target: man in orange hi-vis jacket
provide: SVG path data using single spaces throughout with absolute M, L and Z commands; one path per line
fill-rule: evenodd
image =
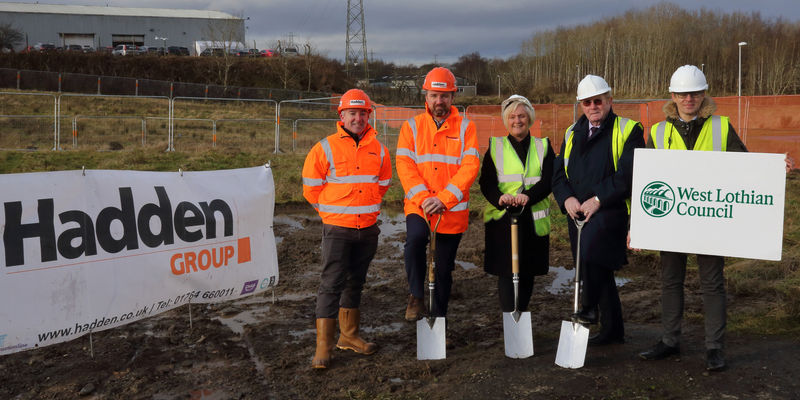
M 338 109 L 341 121 L 337 123 L 337 132 L 324 138 L 313 147 L 307 156 L 302 172 L 303 194 L 319 213 L 323 223 L 322 258 L 323 269 L 316 304 L 316 347 L 312 368 L 327 368 L 330 362 L 338 312 L 340 335 L 336 347 L 362 354 L 372 354 L 377 350 L 377 346 L 362 339 L 359 335 L 361 293 L 369 265 L 375 254 L 380 230 L 376 223 L 382 199 L 390 185 L 392 173 L 389 151 L 376 137 L 376 131 L 367 123 L 372 110 L 370 98 L 361 90 L 351 89 L 342 96 Z
M 426 111 L 405 122 L 400 131 L 396 155 L 396 168 L 405 193 L 404 205 L 407 233 L 404 256 L 409 289 L 405 320 L 415 321 L 421 317 L 424 310 L 423 301 L 426 272 L 426 247 L 430 238 L 426 217 L 430 220 L 432 230 L 441 217 L 436 234 L 436 265 L 434 298 L 432 311 L 433 317 L 446 316 L 452 281 L 452 274 L 455 264 L 456 252 L 463 232 L 467 229 L 469 213 L 469 189 L 476 178 L 480 165 L 475 125 L 461 115 L 452 104 L 457 89 L 455 77 L 447 68 L 435 67 L 427 74 L 423 86 L 425 91 Z

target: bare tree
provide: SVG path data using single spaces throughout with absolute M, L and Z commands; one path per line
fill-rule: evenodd
M 236 61 L 234 51 L 243 49 L 244 44 L 244 19 L 240 16 L 224 19 L 218 19 L 210 21 L 203 33 L 210 44 L 210 55 L 215 57 L 217 61 L 217 67 L 218 82 L 227 87 L 229 83 L 231 68 Z
M 16 29 L 9 23 L 5 24 L 0 24 L 0 49 L 8 49 L 13 50 L 15 45 L 21 42 L 24 38 L 22 32 Z

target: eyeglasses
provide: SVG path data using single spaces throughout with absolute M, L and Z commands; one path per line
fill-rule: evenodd
M 593 99 L 588 99 L 582 100 L 581 104 L 585 107 L 589 107 L 593 104 L 597 106 L 603 105 L 604 101 L 602 98 L 595 98 Z
M 698 91 L 694 92 L 674 93 L 676 97 L 680 99 L 684 99 L 688 97 L 689 96 L 693 98 L 699 98 L 703 96 L 704 95 L 704 91 Z

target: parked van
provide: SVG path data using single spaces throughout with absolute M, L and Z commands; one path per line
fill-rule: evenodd
M 122 56 L 139 54 L 139 48 L 134 45 L 129 45 L 121 44 L 116 46 L 112 52 L 113 55 L 122 55 Z

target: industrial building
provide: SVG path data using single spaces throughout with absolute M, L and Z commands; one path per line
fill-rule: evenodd
M 194 51 L 196 42 L 244 42 L 245 30 L 243 19 L 221 11 L 142 8 L 133 8 L 19 3 L 0 3 L 0 24 L 7 24 L 23 33 L 25 40 L 16 46 L 14 50 L 20 50 L 38 43 L 51 43 L 58 47 L 66 47 L 72 44 L 83 46 L 87 45 L 97 49 L 121 44 L 158 47 L 177 46 L 186 47 Z

